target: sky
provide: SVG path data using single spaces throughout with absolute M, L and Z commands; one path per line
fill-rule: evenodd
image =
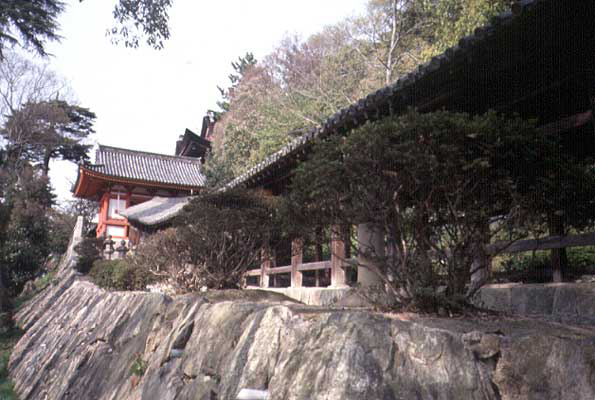
M 134 50 L 111 44 L 104 32 L 113 25 L 112 10 L 116 0 L 69 0 L 67 10 L 60 18 L 62 42 L 48 45 L 51 67 L 69 82 L 80 105 L 91 109 L 97 116 L 94 141 L 101 144 L 132 149 L 173 155 L 176 141 L 186 128 L 197 131 L 207 110 L 215 108 L 220 96 L 217 86 L 226 87 L 230 84 L 227 77 L 232 71 L 231 62 L 247 52 L 252 52 L 258 60 L 270 53 L 286 34 L 297 34 L 304 38 L 347 17 L 363 13 L 366 0 L 223 0 L 211 1 L 189 0 L 174 0 L 170 15 L 170 37 L 163 50 L 155 50 L 146 45 Z M 72 163 L 52 162 L 50 178 L 60 200 L 71 199 L 70 188 L 76 178 L 76 166 Z

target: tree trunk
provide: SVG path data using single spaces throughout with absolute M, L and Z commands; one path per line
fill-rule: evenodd
M 46 178 L 48 176 L 49 170 L 49 165 L 51 158 L 51 151 L 50 149 L 46 149 L 44 156 L 42 168 L 43 174 Z
M 550 255 L 551 267 L 553 271 L 553 282 L 562 282 L 568 266 L 568 262 L 566 248 L 561 248 L 557 249 L 552 249 Z M 549 231 L 550 235 L 563 236 L 565 232 L 564 229 L 564 224 L 562 218 L 556 215 L 552 215 L 549 219 Z
M 386 66 L 385 83 L 387 85 L 391 83 L 393 71 L 392 70 L 394 62 L 394 52 L 396 48 L 397 24 L 397 12 L 398 14 L 397 0 L 391 0 L 392 10 L 392 24 L 391 39 L 388 51 L 387 58 Z

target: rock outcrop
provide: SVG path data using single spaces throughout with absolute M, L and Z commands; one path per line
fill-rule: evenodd
M 476 321 L 416 317 L 412 315 L 386 315 L 369 311 L 312 307 L 294 302 L 278 294 L 257 291 L 208 293 L 204 295 L 188 295 L 171 298 L 157 293 L 125 292 L 107 292 L 75 275 L 67 266 L 73 261 L 67 257 L 63 262 L 60 281 L 39 295 L 17 316 L 18 322 L 28 330 L 13 352 L 10 362 L 10 372 L 21 399 L 156 400 L 233 400 L 243 387 L 268 391 L 271 400 L 476 399 L 595 399 L 595 329 L 587 326 L 571 327 L 525 319 L 509 319 Z

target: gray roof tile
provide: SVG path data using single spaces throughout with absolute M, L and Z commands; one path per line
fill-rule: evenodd
M 121 211 L 121 215 L 127 217 L 129 221 L 136 222 L 140 224 L 150 226 L 159 224 L 167 221 L 176 216 L 189 201 L 190 201 L 191 197 L 187 196 L 185 197 L 172 197 L 174 198 L 156 197 L 143 203 L 133 206 Z
M 201 171 L 202 167 L 201 160 L 197 158 L 173 156 L 125 149 L 108 146 L 99 145 L 96 155 L 95 164 L 86 166 L 87 169 L 109 176 L 140 181 L 192 187 L 202 187 L 205 183 L 205 178 Z

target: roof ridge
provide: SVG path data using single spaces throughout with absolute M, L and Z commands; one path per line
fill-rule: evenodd
M 251 165 L 242 173 L 232 180 L 226 183 L 222 188 L 231 188 L 242 184 L 300 147 L 308 144 L 312 139 L 329 133 L 342 121 L 352 117 L 352 113 L 356 114 L 358 109 L 364 110 L 376 105 L 399 91 L 412 86 L 422 77 L 440 68 L 466 51 L 465 47 L 475 46 L 487 36 L 491 36 L 502 25 L 509 23 L 527 10 L 547 0 L 521 0 L 516 6 L 516 12 L 509 10 L 504 11 L 491 18 L 484 24 L 478 27 L 471 33 L 459 39 L 458 43 L 454 45 L 423 63 L 419 64 L 411 71 L 389 84 L 375 90 L 356 101 L 340 109 L 333 114 L 327 117 L 319 124 L 310 128 L 301 136 L 289 141 L 278 150 L 268 155 L 261 162 Z
M 159 153 L 136 150 L 123 148 L 112 146 L 98 144 L 98 148 L 97 151 L 108 152 L 133 153 L 141 155 L 155 156 L 170 159 L 176 160 L 187 161 L 195 163 L 202 163 L 200 158 L 184 156 L 178 156 Z

